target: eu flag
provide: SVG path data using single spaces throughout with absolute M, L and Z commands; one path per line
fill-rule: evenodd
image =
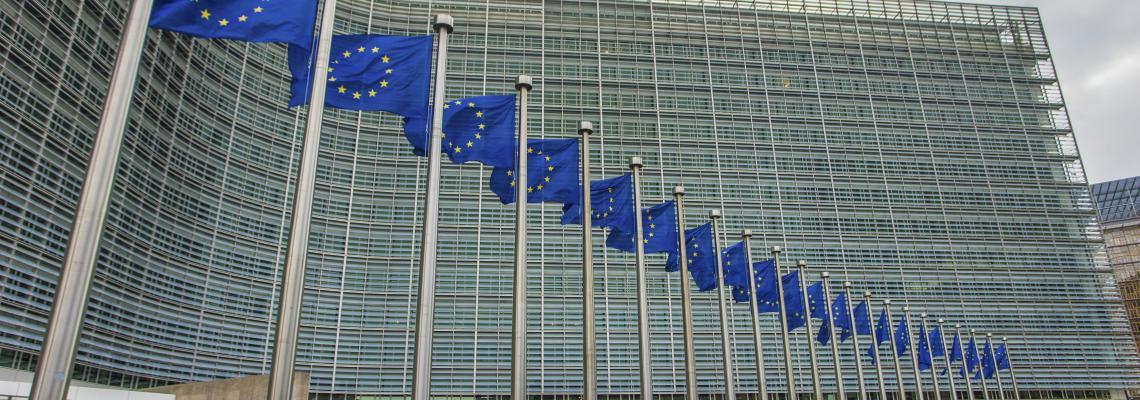
M 870 358 L 872 363 L 877 362 L 877 349 L 884 342 L 889 341 L 890 334 L 888 320 L 885 306 L 881 312 L 875 327 L 875 345 L 868 348 L 868 355 Z
M 926 332 L 925 327 L 920 325 L 920 328 L 918 336 L 917 349 L 917 357 L 919 368 L 919 370 L 928 370 L 933 366 L 933 361 L 928 340 L 927 332 Z
M 686 248 L 688 268 L 690 274 L 701 292 L 718 288 L 716 277 L 716 250 L 713 244 L 711 223 L 707 223 L 686 231 Z
M 929 337 L 929 341 L 931 349 L 931 355 L 934 357 L 942 357 L 946 355 L 945 350 L 945 346 L 943 336 L 939 326 L 935 326 L 930 330 Z
M 987 379 L 993 378 L 996 372 L 997 368 L 990 339 L 987 336 L 983 351 L 982 360 L 982 368 L 983 376 Z
M 781 277 L 784 290 L 784 310 L 789 332 L 806 325 L 807 312 L 803 297 L 803 292 L 800 287 L 800 277 L 797 271 L 793 271 Z
M 998 370 L 1007 370 L 1011 369 L 1011 365 L 1010 365 L 1005 344 L 1001 344 L 995 349 L 994 354 Z
M 470 161 L 478 162 L 491 167 L 513 167 L 515 163 L 515 129 L 516 125 L 515 118 L 516 96 L 512 95 L 499 95 L 479 96 L 450 101 L 444 104 L 442 135 L 443 150 L 449 157 L 453 163 L 461 164 Z M 423 154 L 427 141 L 425 136 L 421 143 L 412 143 L 416 154 Z
M 426 137 L 432 42 L 431 36 L 338 35 L 333 37 L 325 98 L 327 107 L 351 110 L 392 112 L 404 117 L 404 133 L 414 147 L 426 147 Z M 290 45 L 288 58 L 292 79 L 290 107 L 308 103 L 311 76 L 310 69 L 311 52 L 307 49 Z
M 949 356 L 951 363 L 962 360 L 963 356 L 962 344 L 959 335 L 956 333 L 953 338 Z M 964 377 L 965 375 L 964 370 L 960 370 L 960 375 Z M 949 370 L 944 370 L 942 374 L 945 375 Z
M 908 338 L 910 334 L 909 331 L 909 322 L 904 314 L 899 322 L 898 326 L 896 329 L 894 338 L 895 342 L 896 356 L 901 357 L 909 352 L 909 342 Z
M 868 335 L 872 333 L 872 327 L 869 313 L 867 301 L 862 301 L 853 309 L 854 317 L 854 329 L 856 334 L 861 335 Z
M 590 181 L 591 204 L 593 216 L 592 221 L 593 226 L 597 228 L 611 228 L 626 232 L 631 232 L 635 231 L 634 222 L 632 178 L 628 173 L 612 178 Z M 575 199 L 567 202 L 563 209 L 562 224 L 581 224 L 581 214 L 580 199 Z
M 196 37 L 230 39 L 255 42 L 281 42 L 309 48 L 313 39 L 317 0 L 154 0 L 149 25 L 154 28 L 178 32 Z
M 676 210 L 675 202 L 671 200 L 642 210 L 643 224 L 643 245 L 646 253 L 675 253 L 677 245 Z M 606 241 L 606 246 L 625 252 L 635 252 L 634 239 L 635 233 L 632 229 L 628 232 L 617 229 L 612 229 Z
M 975 340 L 971 338 L 967 347 L 965 357 L 966 371 L 971 373 L 975 371 L 978 367 L 981 362 L 979 359 L 978 350 Z
M 579 194 L 578 145 L 577 139 L 569 138 L 567 139 L 529 139 L 527 149 L 527 181 L 528 203 L 555 202 L 566 203 L 574 201 Z M 515 202 L 515 188 L 517 184 L 512 163 L 511 167 L 495 167 L 490 178 L 490 188 L 500 199 L 503 204 L 510 204 Z
M 824 294 L 822 282 L 818 282 L 807 287 L 809 315 L 813 318 L 820 319 L 822 322 L 819 330 L 817 334 L 817 340 L 821 343 L 826 344 L 830 337 L 830 331 L 829 326 L 831 319 L 828 314 L 828 309 L 827 300 Z
M 747 291 L 749 278 L 748 273 L 748 263 L 746 257 L 743 240 L 727 247 L 721 250 L 722 263 L 725 283 L 730 286 L 744 289 L 744 301 L 748 301 Z
M 774 264 L 774 260 L 769 259 L 752 264 L 756 280 L 755 285 L 757 301 L 756 307 L 759 313 L 770 313 L 779 311 L 779 292 L 776 283 L 777 276 Z
M 839 340 L 842 342 L 847 340 L 852 334 L 852 319 L 848 309 L 847 297 L 845 293 L 840 293 L 833 301 L 831 307 L 831 313 L 833 317 L 833 321 L 834 325 L 840 332 Z

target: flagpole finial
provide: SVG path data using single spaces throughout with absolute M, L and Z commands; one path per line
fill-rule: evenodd
M 910 310 L 909 306 L 905 306 L 904 304 L 903 311 L 905 312 L 909 312 Z
M 752 230 L 746 228 L 741 230 L 741 237 L 746 239 L 752 237 L 753 235 Z
M 960 329 L 961 327 L 961 325 L 960 324 L 956 324 L 954 325 L 955 329 Z
M 872 293 L 869 291 L 865 291 L 864 293 L 864 297 L 868 299 L 872 297 Z
M 1003 342 L 1007 342 L 1007 337 L 1003 336 L 1001 338 L 1002 343 Z
M 447 14 L 437 14 L 435 25 L 434 23 L 433 28 L 437 33 L 444 29 L 446 29 L 449 34 L 453 32 L 454 28 L 454 18 Z
M 824 272 L 821 272 L 821 277 L 826 280 L 830 278 L 830 273 L 826 271 L 822 271 Z
M 517 75 L 516 82 L 515 86 L 516 90 L 520 90 L 525 89 L 529 91 L 533 89 L 533 80 L 531 76 L 527 75 Z
M 630 160 L 629 165 L 631 169 L 639 169 L 643 167 L 643 161 L 641 157 L 639 156 L 633 156 Z
M 801 269 L 802 269 L 806 268 L 807 264 L 805 260 L 798 260 L 797 263 L 797 267 Z
M 709 215 L 710 219 L 717 219 L 721 218 L 721 211 L 718 209 L 713 209 L 709 211 Z
M 936 320 L 938 324 L 943 324 L 944 322 L 944 320 L 940 318 Z
M 673 191 L 673 195 L 678 196 L 683 195 L 685 194 L 685 190 L 683 186 L 679 185 L 674 187 Z
M 990 338 L 994 335 L 991 333 L 986 333 L 986 337 L 989 338 Z
M 849 281 L 845 281 L 843 284 L 843 287 L 848 289 L 853 287 L 853 283 Z
M 976 330 L 971 328 L 970 330 L 969 328 L 969 333 L 973 334 L 976 333 Z
M 891 303 L 891 299 L 884 299 L 883 302 L 886 305 L 890 305 Z
M 591 121 L 578 121 L 578 133 L 583 136 L 587 136 L 593 133 L 593 127 Z
M 924 318 L 923 319 L 927 318 L 927 314 L 925 313 L 920 313 L 920 318 Z
M 781 246 L 772 246 L 771 251 L 771 253 L 776 254 L 780 253 L 782 250 Z

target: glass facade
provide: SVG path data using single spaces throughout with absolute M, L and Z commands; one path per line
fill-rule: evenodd
M 1107 247 L 1108 258 L 1123 300 L 1126 314 L 1135 340 L 1140 347 L 1140 176 L 1095 184 L 1090 187 L 1099 212 L 1099 219 Z
M 595 122 L 594 166 L 598 178 L 623 173 L 631 155 L 644 157 L 646 205 L 664 199 L 675 184 L 687 186 L 687 225 L 702 223 L 708 209 L 721 208 L 730 240 L 744 227 L 754 230 L 754 247 L 784 246 L 787 266 L 797 258 L 866 290 L 936 317 L 1009 338 L 1021 390 L 1070 397 L 1099 397 L 1140 382 L 1140 365 L 1107 263 L 1095 211 L 1039 15 L 1031 8 L 898 0 L 719 1 L 547 0 L 477 1 L 341 0 L 337 16 L 337 33 L 427 34 L 435 12 L 449 12 L 458 21 L 449 52 L 448 98 L 512 91 L 515 74 L 535 76 L 530 126 L 532 137 L 573 137 L 578 119 Z M 284 46 L 194 39 L 152 29 L 146 45 L 78 361 L 85 377 L 111 376 L 125 386 L 267 373 L 275 296 L 280 280 L 304 111 L 286 108 L 288 78 Z M 25 367 L 38 349 L 126 9 L 126 0 L 0 1 L 0 267 L 0 355 Z M 306 286 L 298 368 L 311 372 L 314 393 L 385 396 L 409 394 L 424 170 L 401 134 L 401 119 L 391 114 L 327 110 L 324 122 Z M 503 395 L 509 391 L 512 213 L 487 190 L 489 168 L 444 164 L 443 175 L 433 386 L 435 395 Z M 569 397 L 581 390 L 580 232 L 558 224 L 559 206 L 530 207 L 529 393 Z M 600 230 L 595 242 L 599 392 L 628 397 L 637 392 L 634 256 L 604 249 Z M 654 385 L 657 393 L 684 393 L 678 278 L 661 270 L 664 256 L 649 256 Z M 715 293 L 694 295 L 700 390 L 714 397 L 723 381 Z M 756 391 L 748 312 L 744 305 L 733 305 L 731 329 L 740 392 Z M 763 337 L 770 388 L 784 390 L 776 319 L 765 315 Z M 805 334 L 793 340 L 799 388 L 809 387 Z M 854 356 L 845 346 L 842 362 L 850 368 Z M 835 387 L 830 373 L 822 373 L 825 387 Z

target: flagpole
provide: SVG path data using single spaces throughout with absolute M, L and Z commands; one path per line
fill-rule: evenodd
M 799 282 L 802 300 L 805 308 L 805 317 L 804 315 L 806 331 L 805 336 L 807 340 L 809 351 L 810 370 L 812 379 L 813 391 L 815 400 L 823 400 L 822 388 L 818 371 L 818 362 L 815 344 L 812 334 L 813 329 L 812 320 L 810 313 L 810 306 L 809 297 L 806 288 L 806 269 L 807 265 L 805 260 L 797 260 L 797 266 L 799 273 Z
M 676 215 L 678 234 L 678 257 L 680 273 L 679 283 L 681 287 L 683 342 L 684 340 L 686 383 L 686 400 L 698 400 L 698 391 L 695 367 L 695 354 L 693 334 L 693 322 L 691 300 L 691 293 L 687 260 L 684 221 L 684 211 L 682 198 L 685 192 L 684 187 L 679 185 L 674 188 L 673 193 L 676 206 Z
M 758 309 L 758 299 L 756 283 L 756 273 L 753 267 L 753 261 L 750 240 L 753 235 L 750 229 L 742 229 L 741 236 L 744 246 L 748 274 L 749 288 L 749 301 L 751 312 L 756 362 L 756 370 L 759 400 L 768 400 L 768 395 L 765 366 L 763 357 L 760 315 Z M 778 273 L 776 278 L 779 279 Z
M 1004 355 L 1009 366 L 1009 370 L 1010 374 L 1011 382 L 1014 398 L 1014 400 L 1020 400 L 1020 396 L 1013 364 L 1010 358 L 1009 353 L 1009 349 L 1007 337 L 1003 336 L 1001 339 L 1005 349 L 1005 353 Z
M 981 378 L 980 381 L 981 383 L 983 396 L 984 400 L 990 400 L 990 398 L 987 385 L 985 380 L 984 373 L 980 373 Z M 975 344 L 975 358 L 976 356 L 980 362 L 981 356 L 977 353 L 977 349 L 976 330 L 971 328 L 969 331 L 971 339 Z M 979 370 L 982 370 L 981 365 L 979 365 Z M 967 376 L 967 380 L 971 378 L 970 376 Z
M 939 339 L 942 344 L 942 349 L 943 356 L 946 366 L 946 370 L 948 379 L 950 394 L 950 400 L 957 400 L 958 394 L 957 396 L 956 387 L 954 379 L 954 373 L 952 370 L 952 365 L 949 354 L 945 348 L 944 325 L 944 319 L 938 319 L 937 321 L 939 332 Z
M 906 334 L 906 338 L 910 351 L 910 355 L 915 381 L 916 396 L 917 400 L 923 400 L 924 397 L 923 392 L 921 375 L 918 363 L 917 353 L 917 349 L 914 342 L 912 332 L 912 319 L 909 306 L 904 305 L 903 310 L 907 327 Z
M 962 356 L 962 362 L 963 366 L 962 370 L 966 372 L 964 378 L 967 388 L 968 400 L 975 400 L 975 394 L 973 388 L 973 384 L 971 381 L 971 377 L 969 373 L 973 371 L 966 371 L 966 357 L 965 354 L 964 343 L 962 343 L 961 326 L 960 324 L 955 324 L 955 336 L 959 338 L 958 349 L 959 352 Z M 953 374 L 955 371 L 949 371 L 948 374 Z
M 780 266 L 780 260 L 781 246 L 772 246 L 771 251 L 776 275 L 776 282 L 778 294 L 778 314 L 782 332 L 782 340 L 783 352 L 787 385 L 787 395 L 786 400 L 793 400 L 798 399 L 798 394 L 796 393 L 794 375 L 792 356 L 790 345 L 790 335 L 784 302 L 784 290 L 782 280 L 783 275 Z
M 905 386 L 902 377 L 901 368 L 901 364 L 898 358 L 898 354 L 899 350 L 894 336 L 891 332 L 894 325 L 890 307 L 891 303 L 891 299 L 885 299 L 883 302 L 886 310 L 888 333 L 888 341 L 891 348 L 895 375 L 899 393 L 900 396 L 898 400 L 906 400 Z M 880 357 L 880 362 L 882 361 L 882 357 Z
M 651 400 L 653 391 L 652 382 L 652 367 L 650 353 L 650 327 L 648 311 L 648 294 L 647 269 L 645 261 L 644 236 L 644 230 L 642 214 L 642 201 L 640 187 L 641 171 L 643 167 L 642 157 L 633 156 L 630 161 L 633 190 L 633 197 L 635 213 L 635 240 L 637 292 L 639 357 L 640 365 L 640 382 L 642 399 Z
M 930 356 L 930 373 L 934 394 L 936 400 L 941 400 L 940 386 L 936 370 L 934 366 L 932 344 L 929 338 L 929 330 L 927 326 L 927 313 L 920 313 L 921 328 L 922 328 L 920 332 L 927 335 L 927 338 L 925 338 Z
M 438 14 L 433 28 L 438 38 L 431 132 L 427 146 L 428 168 L 421 247 L 418 296 L 412 386 L 412 400 L 429 400 L 431 393 L 432 351 L 434 323 L 437 250 L 438 241 L 439 195 L 441 176 L 441 153 L 442 121 L 446 74 L 448 35 L 453 32 L 454 20 L 449 14 Z M 516 198 L 516 202 L 526 202 L 525 198 Z
M 583 400 L 597 400 L 597 382 L 596 337 L 594 295 L 594 275 L 592 257 L 592 207 L 590 195 L 590 164 L 589 137 L 593 132 L 592 123 L 588 121 L 578 121 L 578 133 L 581 137 L 581 158 L 582 162 L 581 171 L 581 212 L 583 256 L 583 286 L 582 290 L 583 302 Z
M 1001 379 L 999 370 L 997 369 L 996 356 L 993 351 L 994 351 L 992 344 L 991 345 L 991 352 L 992 360 L 991 360 L 994 364 L 994 368 L 995 378 L 997 385 L 997 390 L 1000 400 L 1005 400 L 1005 397 L 1002 380 Z M 986 333 L 987 340 L 987 344 L 990 344 L 992 340 L 992 333 Z M 984 379 L 984 372 L 983 377 Z
M 871 329 L 872 341 L 872 345 L 875 349 L 876 362 L 874 363 L 876 371 L 876 375 L 878 384 L 879 398 L 878 400 L 887 400 L 887 392 L 882 367 L 882 358 L 879 346 L 880 340 L 875 329 Z M 867 307 L 866 310 L 869 323 L 874 320 L 872 312 L 872 305 L 871 300 L 872 294 L 869 290 L 864 293 L 864 298 L 867 303 Z
M 724 368 L 725 400 L 735 400 L 735 381 L 729 325 L 727 307 L 727 296 L 725 292 L 726 287 L 723 268 L 723 257 L 720 252 L 722 247 L 718 221 L 722 216 L 720 209 L 714 209 L 709 211 L 709 217 L 711 221 L 716 262 L 715 263 L 717 282 L 718 305 L 719 309 L 722 350 L 722 356 Z
M 326 83 L 331 47 L 336 0 L 324 0 L 318 36 L 317 52 L 313 69 L 305 131 L 293 201 L 293 206 L 287 251 L 279 298 L 279 304 L 268 390 L 268 400 L 287 400 L 292 399 L 299 325 L 300 321 L 311 220 L 311 214 L 321 138 L 321 129 L 326 90 Z
M 835 329 L 834 320 L 834 315 L 830 304 L 826 304 L 827 308 L 826 312 L 830 320 L 827 324 L 830 337 L 830 345 L 834 363 L 834 369 L 836 384 L 836 398 L 839 400 L 845 400 L 846 396 L 844 386 L 838 340 Z M 833 298 L 831 294 L 830 283 L 830 273 L 824 270 L 821 274 L 823 285 L 825 300 L 828 301 Z
M 123 30 L 123 34 L 88 164 L 85 180 L 78 201 L 66 252 L 59 274 L 59 278 L 29 398 L 40 400 L 63 400 L 67 394 L 97 260 L 123 137 L 128 118 L 153 1 L 149 0 L 134 0 Z
M 527 295 L 527 228 L 526 217 L 528 198 L 527 194 L 528 180 L 528 154 L 526 150 L 528 145 L 527 128 L 528 95 L 533 86 L 531 77 L 526 75 L 518 75 L 515 86 L 518 93 L 519 114 L 518 119 L 518 142 L 515 172 L 516 189 L 515 200 L 516 206 L 513 308 L 511 370 L 511 392 L 513 400 L 525 400 L 527 395 L 526 363 L 527 345 L 526 305 Z
M 854 302 L 851 292 L 853 285 L 851 281 L 845 281 L 843 285 L 844 294 L 846 299 L 846 310 L 844 310 L 850 317 L 852 333 L 852 346 L 856 369 L 859 392 L 859 400 L 869 400 L 864 375 L 863 365 L 861 359 L 858 328 L 854 311 Z

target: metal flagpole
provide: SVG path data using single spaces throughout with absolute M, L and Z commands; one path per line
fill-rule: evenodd
M 898 350 L 896 341 L 892 334 L 894 326 L 892 315 L 890 308 L 891 302 L 890 298 L 883 301 L 885 307 L 887 319 L 888 333 L 888 341 L 890 345 L 892 356 L 894 363 L 894 370 L 899 393 L 899 400 L 906 400 L 905 386 L 902 377 L 901 368 L 901 364 L 898 358 Z M 880 357 L 880 362 L 882 361 L 882 357 Z
M 945 363 L 949 386 L 950 400 L 957 400 L 956 384 L 954 378 L 954 371 L 952 371 L 952 364 L 950 360 L 950 352 L 945 348 L 944 321 L 943 319 L 938 319 L 937 321 L 939 332 L 939 340 L 943 345 L 942 352 Z
M 527 346 L 526 304 L 527 296 L 527 229 L 526 216 L 528 200 L 527 184 L 528 180 L 528 154 L 526 150 L 528 146 L 527 129 L 528 93 L 532 88 L 532 77 L 525 75 L 518 75 L 515 87 L 518 92 L 518 147 L 515 171 L 516 188 L 515 259 L 513 303 L 511 371 L 511 392 L 513 400 L 525 400 L 527 396 L 526 362 Z
M 827 308 L 825 311 L 829 317 L 830 321 L 827 325 L 829 330 L 831 350 L 833 358 L 836 384 L 836 396 L 838 400 L 845 400 L 846 396 L 844 386 L 838 340 L 835 329 L 834 322 L 834 315 L 830 304 L 825 304 Z M 828 301 L 833 298 L 831 294 L 830 283 L 830 273 L 826 271 L 821 273 L 823 285 L 825 300 Z
M 859 400 L 869 400 L 866 385 L 864 378 L 864 372 L 861 357 L 859 341 L 858 325 L 855 322 L 856 317 L 854 313 L 854 300 L 852 297 L 851 290 L 853 286 L 852 282 L 844 281 L 843 288 L 846 300 L 846 310 L 843 310 L 849 315 L 852 332 L 852 348 L 855 362 L 859 392 Z
M 152 0 L 134 0 L 125 25 L 109 87 L 88 164 L 87 172 L 77 206 L 66 253 L 60 272 L 39 359 L 30 392 L 30 398 L 40 400 L 63 400 L 67 394 L 96 263 L 125 128 L 127 122 L 152 5 Z
M 991 360 L 994 364 L 995 380 L 997 384 L 997 391 L 1000 400 L 1005 400 L 1005 397 L 1003 385 L 1000 375 L 1000 373 L 997 369 L 996 360 L 996 354 L 992 354 L 993 348 L 992 343 L 991 345 L 991 354 L 995 357 Z M 986 333 L 987 343 L 991 343 L 993 337 L 992 333 Z
M 914 379 L 917 400 L 923 400 L 924 397 L 923 392 L 921 375 L 918 363 L 917 350 L 912 332 L 913 331 L 912 322 L 909 306 L 904 305 L 903 310 L 907 327 L 906 338 L 910 352 L 910 357 L 915 380 Z
M 437 54 L 431 131 L 426 152 L 428 159 L 428 177 L 425 195 L 425 203 L 421 249 L 415 342 L 413 367 L 412 400 L 428 400 L 431 394 L 432 344 L 434 317 L 439 207 L 439 191 L 441 179 L 441 151 L 439 151 L 442 134 L 442 121 L 446 72 L 448 36 L 453 30 L 454 20 L 450 15 L 438 14 L 433 28 L 437 34 Z M 525 198 L 516 198 L 516 202 L 526 202 Z
M 648 287 L 644 245 L 645 244 L 642 211 L 642 200 L 640 188 L 641 171 L 643 167 L 642 157 L 633 156 L 630 161 L 633 190 L 633 198 L 635 210 L 635 218 L 636 241 L 635 245 L 636 257 L 636 262 L 638 322 L 638 333 L 640 373 L 641 398 L 645 400 L 652 400 L 652 367 L 650 353 L 650 329 L 648 305 Z
M 984 374 L 981 374 L 981 378 L 980 380 L 982 388 L 983 398 L 986 400 L 990 400 L 988 389 L 985 379 Z M 981 356 L 977 353 L 976 338 L 976 329 L 970 329 L 969 331 L 971 339 L 975 342 L 975 351 L 974 355 L 981 361 Z M 967 375 L 967 380 L 971 379 L 971 377 Z M 981 366 L 978 367 L 981 369 Z
M 724 367 L 725 400 L 735 400 L 735 380 L 732 355 L 731 340 L 729 333 L 729 326 L 727 304 L 728 299 L 725 290 L 727 286 L 724 281 L 723 260 L 721 253 L 722 246 L 718 220 L 722 217 L 720 209 L 714 209 L 709 212 L 712 228 L 716 263 L 715 263 L 717 283 L 718 304 L 719 310 L 722 347 L 722 355 Z M 750 265 L 745 267 L 750 269 Z
M 581 209 L 583 264 L 583 286 L 582 290 L 583 302 L 583 400 L 597 400 L 596 322 L 594 300 L 594 275 L 592 257 L 592 207 L 590 195 L 590 164 L 589 137 L 593 132 L 592 123 L 588 121 L 578 121 L 578 133 L 581 137 L 581 180 L 582 184 L 581 197 L 582 202 Z
M 887 400 L 887 392 L 882 367 L 883 360 L 880 349 L 878 336 L 876 330 L 873 326 L 871 331 L 872 339 L 872 345 L 875 349 L 876 362 L 874 363 L 878 385 L 879 397 L 877 400 Z M 867 291 L 864 294 L 864 298 L 867 303 L 867 315 L 869 323 L 874 323 L 875 320 L 872 313 L 871 292 Z M 884 303 L 889 305 L 889 302 Z
M 784 302 L 784 290 L 782 280 L 783 274 L 780 265 L 780 260 L 781 246 L 772 246 L 771 251 L 776 273 L 776 280 L 778 300 L 778 314 L 782 332 L 783 357 L 788 391 L 786 400 L 798 399 L 795 387 L 793 364 L 790 346 L 790 335 Z
M 268 400 L 287 400 L 292 399 L 299 325 L 300 321 L 311 220 L 311 214 L 321 138 L 321 129 L 326 90 L 326 84 L 336 4 L 336 0 L 324 0 L 319 29 L 316 60 L 313 69 L 305 131 L 294 195 L 288 246 L 279 298 L 279 304 L 269 381 Z
M 695 355 L 693 333 L 693 322 L 691 300 L 691 293 L 687 260 L 684 221 L 684 211 L 682 198 L 685 192 L 683 185 L 674 187 L 673 194 L 676 206 L 676 214 L 678 234 L 678 259 L 680 271 L 679 285 L 681 284 L 683 337 L 685 356 L 686 388 L 686 400 L 698 400 L 698 391 L 695 367 Z
M 797 260 L 797 266 L 799 273 L 799 281 L 802 299 L 805 309 L 806 316 L 804 315 L 806 331 L 805 336 L 807 340 L 809 351 L 810 370 L 812 379 L 813 391 L 815 400 L 823 400 L 822 388 L 818 371 L 818 361 L 816 351 L 815 343 L 812 337 L 813 328 L 812 321 L 810 314 L 810 304 L 808 294 L 806 290 L 806 269 L 807 265 L 805 260 Z
M 925 333 L 927 336 L 926 340 L 931 362 L 930 365 L 930 375 L 932 383 L 934 395 L 936 400 L 941 400 L 941 396 L 939 380 L 933 360 L 933 356 L 932 343 L 929 339 L 929 330 L 927 326 L 927 313 L 920 313 L 921 330 L 920 332 Z
M 1007 337 L 1003 336 L 1001 339 L 1006 351 L 1004 355 L 1009 366 L 1010 377 L 1014 400 L 1020 400 L 1020 396 L 1013 364 L 1010 358 L 1009 354 L 1009 350 Z
M 963 371 L 965 371 L 966 361 L 964 345 L 962 342 L 961 328 L 961 324 L 955 324 L 955 335 L 959 338 L 958 351 L 962 355 Z M 970 371 L 966 371 L 964 379 L 966 383 L 967 389 L 968 400 L 975 400 L 975 394 L 973 388 L 973 384 L 971 381 Z M 949 375 L 955 373 L 955 371 L 948 371 Z
M 757 308 L 758 304 L 758 297 L 756 291 L 756 279 L 750 243 L 752 232 L 748 229 L 742 229 L 741 236 L 744 246 L 748 275 L 748 281 L 751 282 L 749 288 L 749 295 L 750 315 L 752 319 L 755 352 L 758 393 L 760 400 L 768 400 L 768 393 L 766 381 L 766 375 L 762 348 L 760 314 Z

